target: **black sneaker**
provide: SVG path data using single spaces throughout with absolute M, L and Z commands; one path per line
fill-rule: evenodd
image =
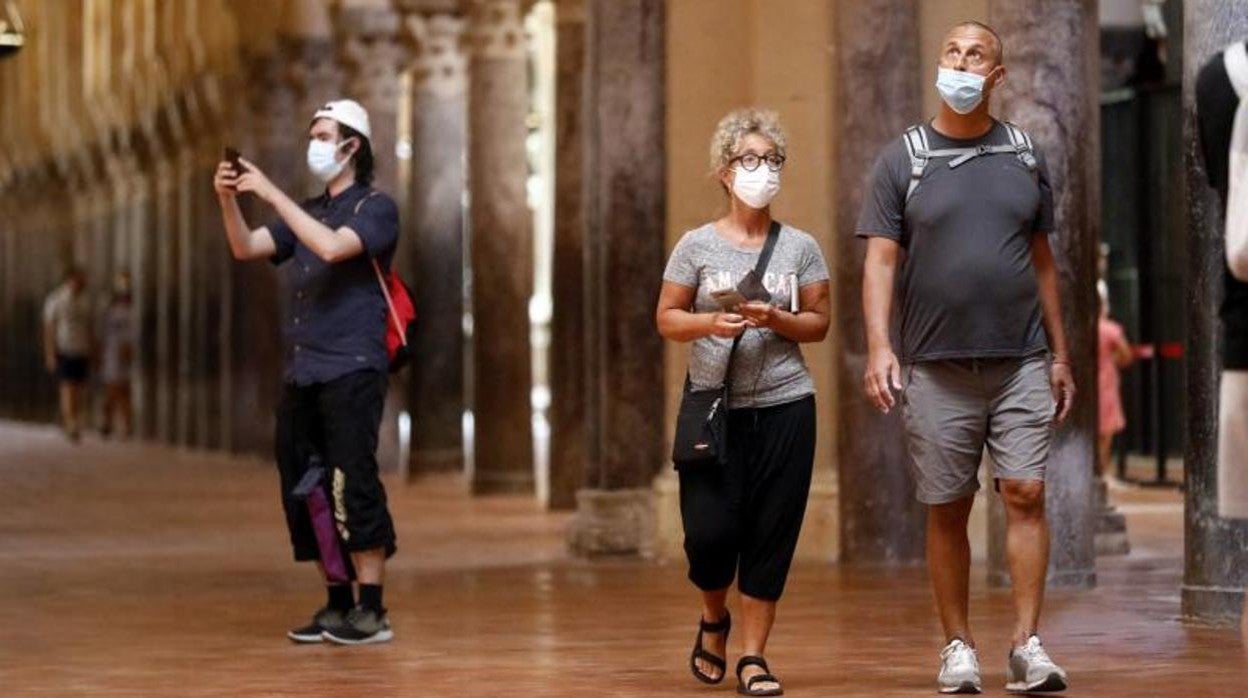
M 348 645 L 357 645 L 389 642 L 394 636 L 384 610 L 379 611 L 357 606 L 346 614 L 345 623 L 326 628 L 323 633 L 324 639 L 337 644 Z
M 288 638 L 297 643 L 319 643 L 323 641 L 323 634 L 329 627 L 342 625 L 346 619 L 346 612 L 326 606 L 317 611 L 312 618 L 311 622 L 304 626 L 292 629 L 287 634 Z

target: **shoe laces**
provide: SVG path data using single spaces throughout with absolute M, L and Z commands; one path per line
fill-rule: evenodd
M 956 639 L 952 641 L 942 650 L 941 655 L 942 660 L 951 668 L 967 665 L 974 665 L 977 661 L 977 656 L 975 650 L 960 639 Z
M 1031 635 L 1023 646 L 1015 649 L 1015 653 L 1021 656 L 1030 663 L 1038 663 L 1052 665 L 1053 663 L 1043 646 L 1037 635 Z

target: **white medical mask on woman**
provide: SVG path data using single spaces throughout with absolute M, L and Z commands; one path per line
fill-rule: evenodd
M 942 98 L 951 109 L 959 114 L 967 114 L 974 110 L 982 101 L 984 92 L 985 77 L 974 73 L 944 68 L 939 68 L 936 86 Z
M 734 177 L 732 191 L 735 196 L 748 206 L 754 209 L 765 209 L 780 191 L 780 172 L 772 170 L 764 163 L 752 171 L 748 170 L 739 164 L 733 167 Z
M 323 182 L 328 183 L 338 176 L 345 167 L 346 159 L 339 162 L 336 158 L 338 151 L 345 142 L 334 143 L 320 140 L 310 140 L 307 151 L 307 162 L 310 172 Z

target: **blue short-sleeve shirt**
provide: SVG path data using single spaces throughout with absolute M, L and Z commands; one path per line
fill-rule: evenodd
M 289 226 L 280 218 L 268 226 L 277 250 L 270 260 L 281 269 L 283 277 L 283 329 L 285 356 L 284 381 L 298 385 L 326 382 L 360 369 L 388 370 L 388 359 L 385 343 L 387 307 L 371 262 L 375 258 L 384 270 L 388 270 L 398 240 L 398 209 L 391 197 L 358 183 L 332 197 L 327 193 L 303 202 L 303 209 L 333 230 L 347 226 L 359 236 L 365 252 L 334 264 L 327 263 L 299 241 Z

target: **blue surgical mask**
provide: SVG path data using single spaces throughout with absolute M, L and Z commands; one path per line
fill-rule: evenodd
M 342 144 L 318 140 L 311 140 L 308 145 L 307 156 L 307 163 L 310 171 L 320 180 L 327 183 L 333 180 L 344 168 L 347 160 L 339 161 L 335 157 Z
M 974 73 L 944 68 L 939 68 L 936 86 L 942 98 L 951 109 L 959 114 L 967 114 L 974 110 L 983 100 L 985 78 Z

